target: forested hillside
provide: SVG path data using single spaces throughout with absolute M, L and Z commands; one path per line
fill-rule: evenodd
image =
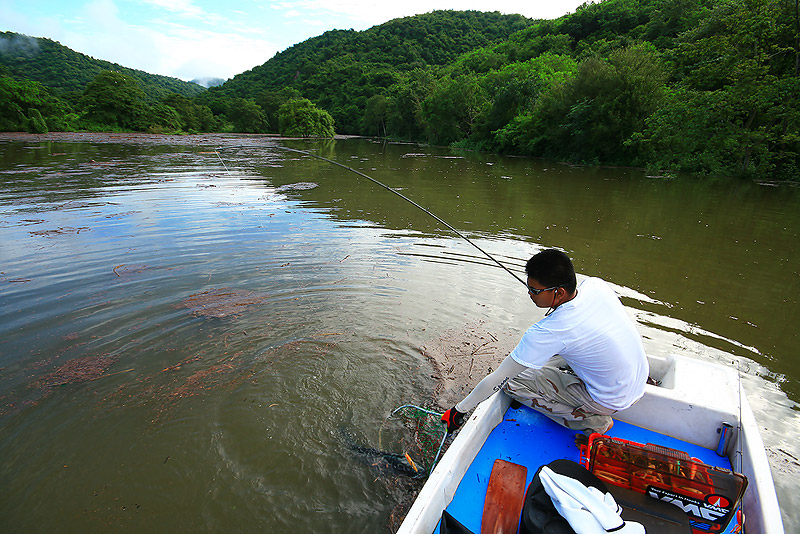
M 10 32 L 0 32 L 0 71 L 15 78 L 39 82 L 53 93 L 57 95 L 71 92 L 76 93 L 82 92 L 97 75 L 106 70 L 119 72 L 138 80 L 147 99 L 154 102 L 172 93 L 188 97 L 196 96 L 205 90 L 202 86 L 170 77 L 151 74 L 138 70 L 127 68 L 111 62 L 96 59 L 68 48 L 59 43 L 46 38 L 36 38 Z
M 680 171 L 706 175 L 745 176 L 763 180 L 800 180 L 800 0 L 605 0 L 554 20 L 533 20 L 494 13 L 443 11 L 394 20 L 361 32 L 333 30 L 289 48 L 261 65 L 191 98 L 173 92 L 154 100 L 141 80 L 114 68 L 95 74 L 79 93 L 59 93 L 56 70 L 34 69 L 33 57 L 19 50 L 13 72 L 0 64 L 0 129 L 43 130 L 73 128 L 167 131 L 226 131 L 330 137 L 335 132 L 375 136 L 593 164 L 638 165 L 665 172 Z M 43 72 L 41 85 L 22 72 Z
M 517 31 L 530 25 L 531 21 L 519 15 L 506 15 L 473 11 L 435 11 L 427 14 L 393 20 L 360 32 L 349 30 L 333 30 L 298 44 L 276 55 L 266 63 L 236 76 L 220 87 L 212 89 L 205 98 L 212 99 L 222 97 L 253 98 L 268 109 L 276 91 L 292 88 L 332 114 L 341 133 L 359 133 L 367 101 L 371 97 L 384 92 L 399 80 L 401 73 L 451 63 L 462 54 L 479 47 L 501 42 Z

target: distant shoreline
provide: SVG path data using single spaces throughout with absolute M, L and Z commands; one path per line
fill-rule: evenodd
M 297 137 L 282 137 L 276 134 L 217 133 L 185 134 L 154 134 L 138 132 L 51 132 L 44 134 L 37 134 L 22 132 L 0 132 L 0 140 L 11 141 L 43 141 L 66 142 L 119 143 L 187 145 L 185 146 L 216 144 L 230 145 L 232 141 L 237 140 L 237 146 L 241 145 L 241 140 L 272 140 L 276 141 L 295 140 L 317 141 L 330 139 L 331 138 Z M 342 140 L 363 137 L 351 135 L 336 135 L 332 140 Z

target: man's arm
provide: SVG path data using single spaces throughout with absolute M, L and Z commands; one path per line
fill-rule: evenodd
M 455 406 L 456 410 L 461 413 L 465 413 L 473 409 L 481 402 L 503 387 L 509 380 L 517 376 L 527 367 L 515 361 L 511 356 L 507 356 L 496 370 L 488 375 L 477 384 L 470 394 Z

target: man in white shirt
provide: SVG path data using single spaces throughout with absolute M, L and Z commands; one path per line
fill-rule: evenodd
M 643 394 L 649 371 L 648 363 L 638 331 L 611 287 L 600 278 L 587 278 L 578 288 L 573 266 L 567 255 L 555 249 L 548 249 L 533 256 L 526 265 L 527 282 L 530 298 L 538 308 L 549 308 L 544 318 L 528 328 L 517 346 L 495 371 L 483 379 L 470 394 L 443 415 L 442 419 L 451 433 L 463 423 L 464 415 L 493 393 L 501 389 L 518 402 L 529 406 L 568 428 L 589 434 L 593 432 L 605 433 L 613 425 L 612 414 L 633 405 Z

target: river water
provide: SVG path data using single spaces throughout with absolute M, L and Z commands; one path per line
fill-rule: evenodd
M 378 471 L 342 441 L 342 428 L 361 444 L 391 448 L 380 427 L 393 408 L 409 402 L 430 405 L 436 382 L 423 348 L 447 333 L 465 331 L 477 322 L 488 332 L 521 332 L 541 316 L 519 283 L 434 219 L 388 191 L 340 167 L 277 147 L 309 150 L 378 179 L 425 206 L 521 275 L 527 257 L 544 247 L 560 247 L 571 256 L 580 275 L 599 276 L 614 284 L 637 321 L 648 353 L 689 355 L 738 367 L 770 456 L 787 532 L 800 530 L 791 510 L 800 507 L 800 364 L 796 322 L 800 314 L 800 188 L 789 185 L 657 176 L 627 168 L 579 168 L 557 163 L 356 139 L 316 142 L 249 136 L 0 135 L 0 524 L 7 532 L 168 531 L 387 532 L 419 483 Z

